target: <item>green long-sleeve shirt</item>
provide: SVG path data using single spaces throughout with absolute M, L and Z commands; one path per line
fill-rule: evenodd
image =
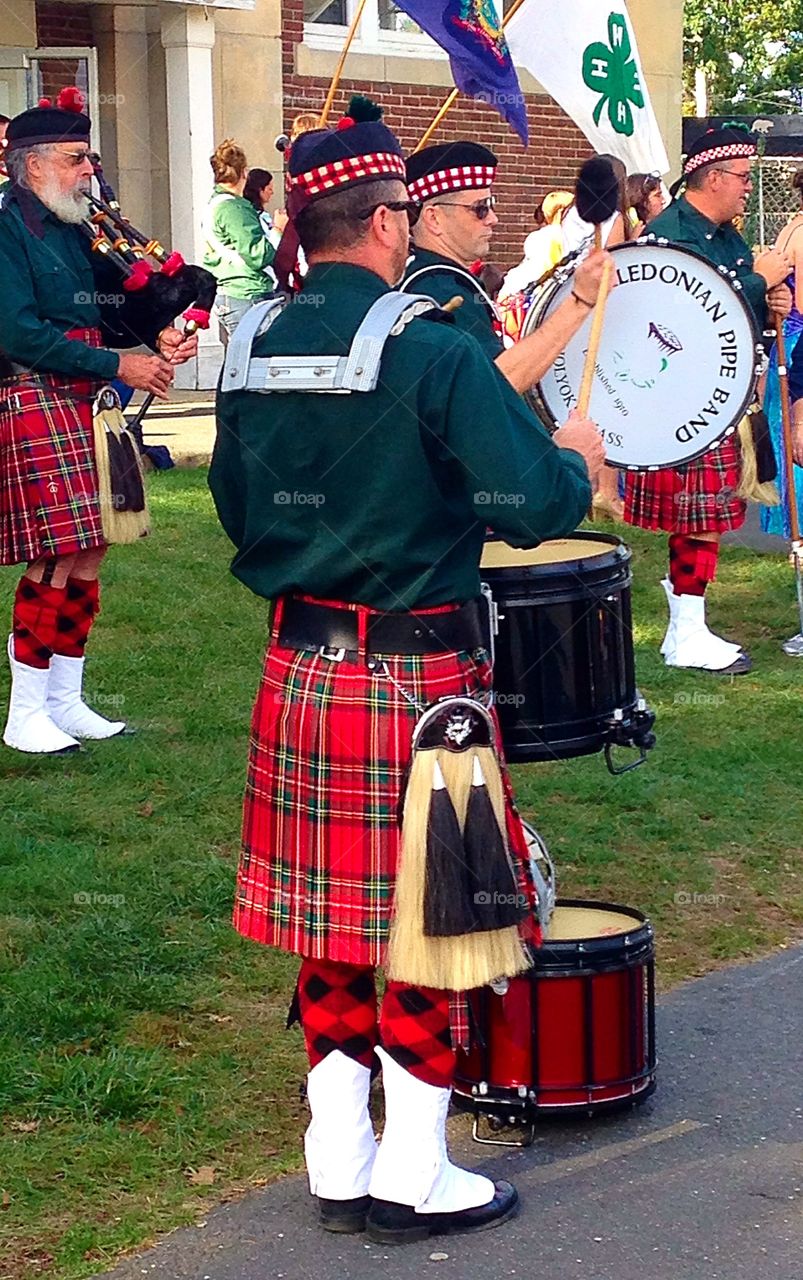
M 256 593 L 270 599 L 293 590 L 392 611 L 464 601 L 480 594 L 479 563 L 487 524 L 513 545 L 527 546 L 572 532 L 587 511 L 591 495 L 585 462 L 576 452 L 558 449 L 540 422 L 488 360 L 476 342 L 453 325 L 419 318 L 386 343 L 378 386 L 370 394 L 233 392 L 218 395 L 216 441 L 209 480 L 221 523 L 238 550 L 231 570 Z M 254 346 L 255 355 L 345 354 L 365 313 L 388 288 L 375 273 L 348 264 L 315 265 L 306 277 L 303 292 Z
M 0 349 L 14 362 L 25 367 L 74 377 L 88 374 L 101 379 L 112 379 L 118 371 L 119 355 L 113 350 L 94 348 L 63 335 L 71 329 L 100 327 L 105 339 L 110 336 L 103 323 L 104 305 L 113 315 L 116 301 L 122 294 L 122 280 L 117 272 L 91 251 L 89 241 L 77 227 L 60 221 L 31 193 L 12 188 L 6 193 L 0 213 Z M 114 333 L 114 346 L 124 347 L 138 344 L 138 338 Z
M 715 224 L 693 207 L 684 196 L 675 201 L 649 224 L 649 232 L 674 244 L 695 250 L 715 266 L 722 266 L 735 272 L 759 330 L 763 331 L 768 321 L 766 298 L 767 288 L 765 279 L 753 270 L 753 256 L 749 247 L 730 222 L 720 225 Z
M 462 332 L 471 334 L 478 342 L 489 360 L 495 361 L 505 348 L 494 327 L 492 310 L 482 295 L 467 281 L 460 265 L 452 260 L 425 249 L 415 248 L 413 255 L 406 268 L 405 281 L 416 275 L 409 287 L 410 292 L 424 294 L 431 297 L 442 306 L 458 295 L 463 299 L 462 304 L 452 313 L 457 328 Z M 431 268 L 422 275 L 417 274 L 426 268 Z
M 233 194 L 220 185 L 216 185 L 206 216 L 206 242 L 203 264 L 216 278 L 221 293 L 237 299 L 259 299 L 268 296 L 275 286 L 272 278 L 265 273 L 275 257 L 275 246 L 267 239 L 256 210 L 249 200 Z

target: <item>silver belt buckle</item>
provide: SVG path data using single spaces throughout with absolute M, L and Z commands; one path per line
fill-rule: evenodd
M 339 663 L 343 661 L 347 652 L 345 648 L 335 648 L 331 646 L 321 646 L 318 651 L 318 656 L 328 661 Z

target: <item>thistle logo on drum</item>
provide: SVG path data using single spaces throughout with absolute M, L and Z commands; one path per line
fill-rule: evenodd
M 654 339 L 657 347 L 646 344 L 643 350 L 628 355 L 617 350 L 612 352 L 614 368 L 613 377 L 617 380 L 627 382 L 638 389 L 653 390 L 660 375 L 668 369 L 670 355 L 683 351 L 683 345 L 675 334 L 666 327 L 650 321 L 647 338 Z

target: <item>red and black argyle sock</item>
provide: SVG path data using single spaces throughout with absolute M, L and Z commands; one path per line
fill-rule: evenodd
M 87 639 L 95 617 L 100 610 L 99 599 L 99 583 L 97 579 L 85 579 L 70 577 L 67 581 L 64 601 L 59 617 L 54 652 L 61 656 L 77 658 L 83 657 Z
M 330 1052 L 337 1050 L 366 1067 L 371 1067 L 378 1036 L 376 987 L 374 969 L 339 963 L 306 958 L 302 961 L 297 990 L 301 1024 L 303 1029 L 310 1066 L 314 1067 Z
M 59 616 L 66 592 L 65 588 L 60 588 L 23 576 L 17 586 L 13 609 L 13 651 L 16 661 L 28 666 L 43 669 L 48 667 L 55 648 Z
M 447 991 L 410 986 L 404 983 L 388 981 L 383 1002 L 380 1020 L 380 1038 L 383 1048 L 402 1067 L 422 1082 L 447 1089 L 452 1085 L 456 1061 L 450 1031 L 450 997 Z
M 715 541 L 674 534 L 669 538 L 669 577 L 676 596 L 687 595 L 704 596 L 708 583 L 715 579 L 720 545 Z

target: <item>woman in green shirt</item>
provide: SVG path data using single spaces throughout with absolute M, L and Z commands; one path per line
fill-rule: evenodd
M 204 227 L 206 241 L 203 264 L 217 279 L 218 291 L 214 311 L 219 323 L 224 347 L 245 312 L 256 302 L 270 296 L 275 286 L 270 268 L 276 249 L 265 236 L 254 206 L 243 194 L 248 175 L 245 152 L 232 140 L 228 139 L 218 145 L 210 160 L 215 178 L 215 186 L 207 211 Z

